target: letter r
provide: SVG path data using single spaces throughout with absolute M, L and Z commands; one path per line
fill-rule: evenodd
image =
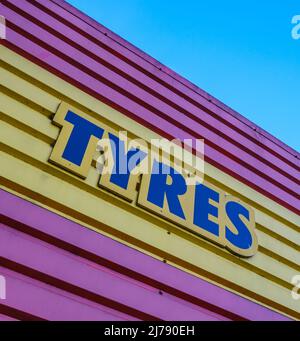
M 184 213 L 180 203 L 179 196 L 185 194 L 187 190 L 187 186 L 184 177 L 173 168 L 166 165 L 158 162 L 154 160 L 147 200 L 152 203 L 163 209 L 165 197 L 167 199 L 169 210 L 172 213 L 183 219 L 185 219 Z M 172 178 L 172 183 L 170 186 L 167 182 L 168 175 Z M 165 170 L 166 172 L 162 171 Z

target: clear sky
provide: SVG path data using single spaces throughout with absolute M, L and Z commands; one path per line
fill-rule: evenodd
M 147 0 L 67 0 L 72 4 L 130 42 L 251 120 L 295 149 L 300 152 L 300 40 L 292 39 L 291 31 L 293 27 L 292 18 L 296 15 L 300 15 L 300 0 Z

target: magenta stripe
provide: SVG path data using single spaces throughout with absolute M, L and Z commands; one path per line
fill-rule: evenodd
M 56 0 L 47 1 L 45 0 L 36 0 L 41 3 L 48 9 L 66 19 L 98 39 L 100 41 L 117 51 L 125 57 L 134 62 L 145 70 L 163 80 L 194 100 L 243 131 L 255 137 L 258 132 L 261 141 L 264 145 L 277 152 L 299 167 L 300 163 L 299 158 L 299 153 L 259 127 L 241 115 L 208 94 L 204 91 L 165 66 L 161 64 L 156 60 L 123 39 L 64 1 Z M 293 158 L 298 154 L 298 159 Z M 255 128 L 255 134 L 253 131 Z
M 17 320 L 13 318 L 6 315 L 0 314 L 0 321 L 3 322 L 17 321 Z
M 69 64 L 63 60 L 37 45 L 25 37 L 20 35 L 9 28 L 7 30 L 8 38 L 10 42 L 15 42 L 16 46 L 37 57 L 38 58 L 42 55 L 45 62 L 58 70 L 64 70 L 65 75 L 77 74 L 76 80 L 77 79 L 91 90 L 95 89 L 99 89 L 102 95 L 106 97 L 114 97 L 116 103 L 124 108 L 126 108 L 131 112 L 135 112 L 140 113 L 143 109 L 143 121 L 150 122 L 155 126 L 157 126 L 164 131 L 171 132 L 173 136 L 182 140 L 186 138 L 194 138 L 191 135 L 186 133 L 164 120 L 150 112 L 142 108 L 136 103 L 130 100 L 118 92 L 97 81 L 85 73 Z M 235 173 L 251 182 L 271 195 L 277 197 L 281 202 L 285 202 L 286 206 L 300 210 L 300 200 L 295 199 L 295 197 L 286 192 L 252 172 L 238 163 L 232 160 L 222 153 L 211 148 L 210 146 L 206 145 L 205 152 L 207 156 L 209 155 L 211 159 L 218 160 L 218 163 L 229 169 L 234 169 Z M 136 119 L 141 119 L 138 115 Z
M 133 320 L 137 319 L 109 308 L 108 308 L 71 294 L 67 292 L 48 285 L 41 282 L 17 273 L 0 266 L 0 273 L 5 276 L 7 285 L 7 298 L 3 303 L 7 306 L 51 321 L 68 320 L 70 321 L 75 320 L 109 321 L 114 320 L 118 321 Z
M 115 56 L 62 23 L 29 3 L 25 2 L 17 2 L 9 0 L 9 2 L 29 13 L 33 18 L 37 18 L 49 28 L 53 29 L 57 32 L 63 32 L 64 37 L 67 37 L 77 44 L 80 42 L 80 47 L 86 48 L 86 52 L 93 52 L 95 59 L 99 56 L 115 67 L 146 85 L 151 89 L 156 89 L 157 93 L 171 100 L 193 115 L 198 121 L 200 117 L 212 127 L 218 128 L 220 135 L 230 136 L 233 140 L 238 141 L 241 147 L 249 149 L 257 155 L 265 159 L 289 175 L 297 179 L 298 173 L 295 169 L 247 138 L 246 138 L 235 130 L 230 128 L 214 117 L 209 115 L 204 111 L 196 107 L 152 79 Z M 136 95 L 160 110 L 168 113 L 175 118 L 176 111 L 148 93 L 119 76 L 88 57 L 61 42 L 51 35 L 45 38 L 45 31 L 35 25 L 16 21 L 17 17 L 13 16 L 14 23 L 21 27 L 25 27 L 28 32 L 34 33 L 36 37 L 43 36 L 45 41 L 52 42 L 52 46 L 57 48 L 71 56 L 75 56 L 77 61 L 81 61 L 83 65 L 88 65 L 91 70 L 97 70 L 98 73 Z M 244 152 L 233 146 L 232 152 L 233 152 L 245 161 L 250 163 L 257 162 L 257 165 L 267 173 L 289 188 L 294 186 L 294 183 L 261 162 L 249 155 L 245 157 Z M 214 141 L 220 137 L 208 129 L 187 119 L 187 122 L 181 121 L 188 126 L 192 126 L 203 134 L 203 136 L 209 140 Z M 220 142 L 226 150 L 232 144 L 220 138 Z M 76 57 L 77 52 L 80 57 Z M 35 6 L 38 3 L 34 2 Z
M 257 159 L 254 159 L 254 162 L 249 161 L 252 167 L 257 168 L 257 171 L 252 171 L 231 159 L 222 153 L 213 149 L 209 146 L 206 146 L 206 154 L 211 161 L 216 162 L 227 170 L 230 174 L 251 182 L 255 188 L 265 193 L 274 199 L 295 211 L 299 211 L 300 205 L 300 200 L 295 200 L 294 196 L 285 191 L 299 193 L 299 187 L 288 180 L 284 181 L 279 176 L 279 183 L 277 177 L 277 172 L 272 174 L 265 166 L 261 173 L 270 175 L 273 182 L 277 183 L 277 186 L 267 181 L 259 175 L 259 163 Z M 48 63 L 59 70 L 60 68 L 72 70 L 77 74 L 77 78 L 82 80 L 81 85 L 84 87 L 89 85 L 89 91 L 93 93 L 95 88 L 102 89 L 101 94 L 107 98 L 112 98 L 115 102 L 115 106 L 120 106 L 129 112 L 143 112 L 143 118 L 136 116 L 137 121 L 142 119 L 145 124 L 151 123 L 154 126 L 161 122 L 159 125 L 164 132 L 171 132 L 173 137 L 182 139 L 196 137 L 192 135 L 187 134 L 177 127 L 163 120 L 146 109 L 142 107 L 135 102 L 108 87 L 102 83 L 87 75 L 83 74 L 82 70 L 77 69 L 52 55 L 48 52 L 49 56 L 59 60 L 58 64 Z M 238 155 L 238 150 L 234 150 L 230 153 Z M 41 54 L 37 51 L 35 57 L 39 58 Z M 219 141 L 218 145 L 222 146 L 222 141 Z M 21 46 L 19 35 L 18 45 Z M 278 187 L 286 188 L 286 191 Z M 67 72 L 68 75 L 73 72 Z M 231 174 L 233 170 L 235 174 Z M 25 46 L 29 45 L 25 43 Z M 26 50 L 26 47 L 22 47 Z
M 204 309 L 179 299 L 177 300 L 171 299 L 166 295 L 160 295 L 158 290 L 98 265 L 71 254 L 58 248 L 21 233 L 17 233 L 4 225 L 0 224 L 1 235 L 0 244 L 0 252 L 2 257 L 56 278 L 101 296 L 164 320 L 225 320 L 225 318 L 217 315 Z
M 75 60 L 83 65 L 90 65 L 91 70 L 97 70 L 102 75 L 111 80 L 122 88 L 130 90 L 132 88 L 131 92 L 136 94 L 140 99 L 144 95 L 148 98 L 147 102 L 155 102 L 155 98 L 134 85 L 132 87 L 130 82 L 107 69 L 86 56 L 79 51 L 71 47 L 47 32 L 38 27 L 9 9 L 4 9 L 4 15 L 18 26 L 26 29 L 27 32 L 34 33 L 44 41 L 47 41 L 50 46 L 64 52 L 68 55 L 72 56 Z M 198 131 L 201 131 L 201 135 L 211 141 L 218 141 L 217 145 L 222 146 L 233 155 L 238 156 L 245 162 L 255 168 L 263 174 L 267 174 L 275 182 L 283 186 L 289 191 L 294 191 L 295 195 L 299 195 L 300 186 L 295 183 L 276 171 L 250 155 L 243 152 L 238 148 L 217 135 L 210 132 L 210 130 L 196 123 L 192 120 L 184 116 L 180 116 L 169 108 L 165 108 L 165 110 L 171 118 L 183 124 L 184 126 L 197 128 Z M 143 119 L 145 115 L 152 117 L 153 113 L 141 106 L 137 105 L 131 105 L 123 106 L 125 109 L 131 112 L 136 112 L 143 113 Z M 125 98 L 121 95 L 107 86 L 107 92 L 100 91 L 108 99 L 119 103 L 118 98 L 120 97 Z M 233 161 L 221 154 L 222 159 L 216 158 L 224 165 L 228 165 Z M 241 170 L 246 168 L 238 164 L 232 167 L 236 173 L 241 175 Z M 206 151 L 207 156 L 214 159 L 213 155 L 215 152 L 211 147 L 207 146 Z M 99 88 L 103 87 L 103 83 L 99 82 L 94 77 L 89 77 L 95 85 Z M 182 138 L 180 139 L 198 137 L 194 135 L 188 135 L 180 129 Z M 255 172 L 249 171 L 251 175 L 249 178 L 256 178 Z M 163 110 L 164 103 L 160 101 L 159 105 Z M 154 123 L 153 118 L 150 118 L 153 125 Z M 172 135 L 178 139 L 178 135 Z M 264 184 L 260 187 L 265 188 Z
M 102 235 L 94 232 L 44 209 L 34 205 L 26 201 L 4 191 L 0 191 L 0 214 L 21 222 L 49 235 L 65 241 L 129 269 L 153 279 L 209 303 L 248 319 L 253 320 L 287 320 L 286 317 L 239 296 L 214 285 L 177 269 L 152 258 Z

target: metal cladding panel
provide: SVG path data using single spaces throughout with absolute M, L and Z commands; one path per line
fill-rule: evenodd
M 287 320 L 287 318 L 260 305 L 200 279 L 97 233 L 4 191 L 0 191 L 1 263 L 0 272 L 7 278 L 8 297 L 4 304 L 42 319 L 128 320 L 140 319 L 191 320 Z
M 116 320 L 114 321 L 138 320 L 135 318 L 126 314 L 96 303 L 90 300 L 82 298 L 78 295 L 71 294 L 65 290 L 57 289 L 56 286 L 43 283 L 42 280 L 32 279 L 33 274 L 28 270 L 28 275 L 22 275 L 1 266 L 0 270 L 6 279 L 8 291 L 8 296 L 4 305 L 0 307 L 1 312 L 8 311 L 8 307 L 12 310 L 8 313 L 14 318 L 18 318 L 18 312 L 22 312 L 21 320 L 49 320 L 56 321 L 65 320 L 69 321 L 76 320 L 96 321 L 100 320 L 107 321 Z
M 9 286 L 19 294 L 0 303 L 0 319 L 68 319 L 145 320 L 150 319 L 197 320 L 281 320 L 300 317 L 299 303 L 291 297 L 291 278 L 300 271 L 299 194 L 299 154 L 201 90 L 64 2 L 57 0 L 15 1 L 5 0 L 0 3 L 0 14 L 7 18 L 7 40 L 1 40 L 0 161 L 0 212 L 1 216 L 0 237 L 0 274 L 6 274 Z M 47 162 L 61 129 L 52 124 L 53 116 L 62 101 L 83 112 L 93 119 L 119 130 L 123 130 L 150 143 L 152 138 L 205 138 L 205 179 L 218 188 L 250 205 L 255 210 L 256 230 L 259 241 L 258 253 L 252 258 L 240 258 L 169 221 L 157 217 L 99 188 L 99 175 L 93 163 L 86 180 L 81 179 Z M 37 302 L 29 303 L 36 292 L 42 302 L 50 302 L 49 310 Z M 21 297 L 21 290 L 27 290 L 29 296 Z
M 147 69 L 150 62 L 140 57 L 139 64 L 114 49 L 116 44 L 115 37 L 109 38 L 101 32 L 64 8 L 64 2 L 56 4 L 51 1 L 26 1 L 18 2 L 7 0 L 0 5 L 1 12 L 7 19 L 7 39 L 4 44 L 17 50 L 76 85 L 82 89 L 164 136 L 182 140 L 186 138 L 205 138 L 205 153 L 207 161 L 239 179 L 297 213 L 300 207 L 299 153 L 283 147 L 281 143 L 264 134 L 260 134 L 260 129 L 249 122 L 240 120 L 230 112 L 225 111 L 208 99 L 198 94 L 198 102 L 174 88 L 174 79 L 165 80 L 157 79 L 158 70 L 162 67 L 157 63 L 152 68 L 155 72 L 151 73 Z M 119 44 L 124 50 L 128 53 L 128 46 Z

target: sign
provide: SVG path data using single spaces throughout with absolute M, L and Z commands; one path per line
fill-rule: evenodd
M 149 143 L 141 139 L 128 141 L 127 132 L 121 134 L 110 126 L 62 102 L 52 122 L 62 128 L 55 145 L 50 156 L 49 161 L 83 178 L 87 177 L 90 168 L 94 159 L 99 171 L 99 186 L 150 212 L 163 218 L 229 250 L 233 253 L 245 257 L 249 257 L 255 254 L 258 246 L 255 231 L 255 219 L 253 209 L 233 196 L 227 194 L 198 176 L 190 176 L 198 171 L 185 164 L 184 168 L 177 158 L 170 159 L 158 149 L 149 148 Z M 100 157 L 95 161 L 96 151 Z

